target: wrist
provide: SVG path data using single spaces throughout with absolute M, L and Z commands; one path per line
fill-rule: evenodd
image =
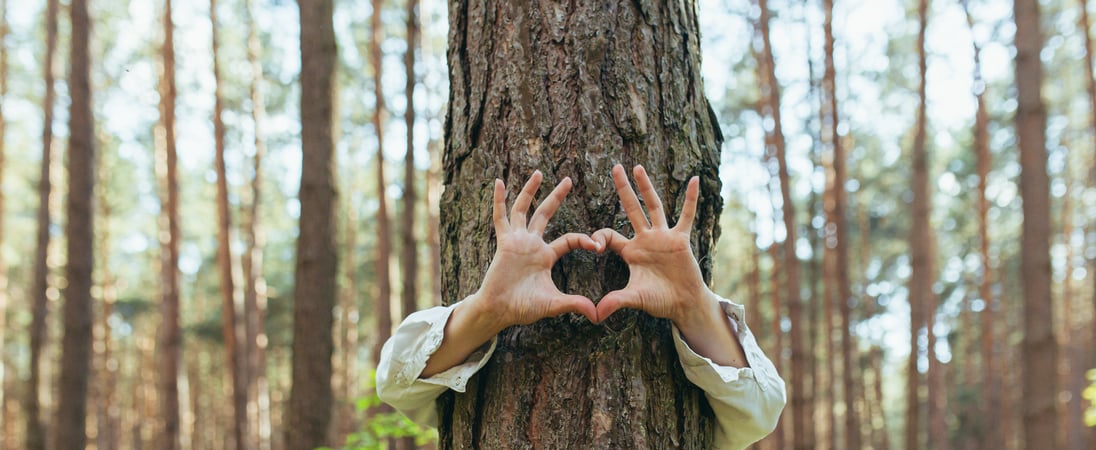
M 709 330 L 713 331 L 725 322 L 725 316 L 720 305 L 720 299 L 706 287 L 701 293 L 696 295 L 697 301 L 693 306 L 682 312 L 679 317 L 673 320 L 674 324 L 680 329 L 687 330 Z
M 489 298 L 481 291 L 477 291 L 456 306 L 452 313 L 454 317 L 450 320 L 456 319 L 463 328 L 489 339 L 508 327 L 514 325 L 499 314 L 499 308 L 493 307 Z

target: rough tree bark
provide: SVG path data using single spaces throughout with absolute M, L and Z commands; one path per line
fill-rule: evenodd
M 767 0 L 757 0 L 760 11 L 759 22 L 762 46 L 761 59 L 763 71 L 762 85 L 768 88 L 763 91 L 765 104 L 762 108 L 766 116 L 773 119 L 774 126 L 771 133 L 780 181 L 780 188 L 783 207 L 783 223 L 786 233 L 783 251 L 784 295 L 782 301 L 788 305 L 788 313 L 791 324 L 790 338 L 791 342 L 791 426 L 789 430 L 795 449 L 807 449 L 812 445 L 805 430 L 814 423 L 806 414 L 808 410 L 806 406 L 809 400 L 806 389 L 806 359 L 812 356 L 806 349 L 803 330 L 803 310 L 800 292 L 800 263 L 796 253 L 798 234 L 795 206 L 791 196 L 790 178 L 786 154 L 786 141 L 783 133 L 780 106 L 781 102 L 780 87 L 775 71 L 775 63 L 770 37 L 770 16 Z
M 1040 26 L 1040 12 L 1037 0 L 1014 0 L 1016 61 L 1015 72 L 1018 99 L 1016 121 L 1021 166 L 1020 183 L 1023 217 L 1021 252 L 1021 276 L 1024 297 L 1023 382 L 1024 426 L 1026 447 L 1033 448 L 1043 446 L 1057 448 L 1057 414 L 1055 408 L 1057 388 L 1055 372 L 1058 351 L 1053 332 L 1053 310 L 1051 288 L 1051 265 L 1049 252 L 1050 224 L 1050 202 L 1045 135 L 1046 111 L 1041 95 L 1042 77 L 1042 66 L 1040 58 L 1043 42 Z
M 327 435 L 332 411 L 333 395 L 332 388 L 333 314 L 336 298 L 337 256 L 335 249 L 336 225 L 334 215 L 336 200 L 334 172 L 334 139 L 333 135 L 336 47 L 333 25 L 333 0 L 299 0 L 301 28 L 301 63 L 302 171 L 299 197 L 301 206 L 294 293 L 292 384 L 286 428 L 286 447 L 292 449 L 311 449 L 328 443 Z
M 159 374 L 159 391 L 160 411 L 162 423 L 158 433 L 160 439 L 159 448 L 169 450 L 178 448 L 180 432 L 178 376 L 181 362 L 181 348 L 182 340 L 179 315 L 179 272 L 178 268 L 180 231 L 178 214 L 177 159 L 175 136 L 175 101 L 176 95 L 174 42 L 173 44 L 172 0 L 166 0 L 163 15 L 164 40 L 162 50 L 163 63 L 160 86 L 160 110 L 161 118 L 158 133 L 157 174 L 161 181 L 161 270 L 161 321 L 157 353 L 160 359 Z
M 46 322 L 48 311 L 47 291 L 49 287 L 47 255 L 50 240 L 49 231 L 51 224 L 49 201 L 51 188 L 50 173 L 51 156 L 53 141 L 53 114 L 55 100 L 54 71 L 55 56 L 57 44 L 59 0 L 48 0 L 46 12 L 46 28 L 47 32 L 46 53 L 44 60 L 44 78 L 45 90 L 43 105 L 42 155 L 38 182 L 39 208 L 37 214 L 37 223 L 35 261 L 33 276 L 32 307 L 32 322 L 30 330 L 30 371 L 28 385 L 25 392 L 26 398 L 26 447 L 30 450 L 44 450 L 46 443 L 46 432 L 42 417 L 39 392 L 41 384 L 41 361 L 47 337 Z
M 222 333 L 224 344 L 226 369 L 229 377 L 233 418 L 231 428 L 235 449 L 242 450 L 248 447 L 247 395 L 248 381 L 245 375 L 245 355 L 240 352 L 236 310 L 237 294 L 231 246 L 231 216 L 229 210 L 225 158 L 225 125 L 222 117 L 224 109 L 220 70 L 218 41 L 217 0 L 210 0 L 211 45 L 212 51 L 212 69 L 214 81 L 214 102 L 213 119 L 215 143 L 215 159 L 217 210 L 217 262 L 220 278 Z
M 932 260 L 929 244 L 931 238 L 928 169 L 926 146 L 927 123 L 925 38 L 927 23 L 928 0 L 920 0 L 918 4 L 919 30 L 916 44 L 919 60 L 918 111 L 912 150 L 911 177 L 911 188 L 913 192 L 911 229 L 909 241 L 912 271 L 909 286 L 909 301 L 911 314 L 910 335 L 910 354 L 908 362 L 906 437 L 906 448 L 920 448 L 923 433 L 920 423 L 922 382 L 918 367 L 920 333 L 924 331 L 932 334 L 932 329 L 926 329 L 926 317 L 934 312 L 931 288 Z
M 607 226 L 630 233 L 609 176 L 612 165 L 644 163 L 670 210 L 679 210 L 689 176 L 701 176 L 701 193 L 693 239 L 706 281 L 711 277 L 710 249 L 718 235 L 718 214 L 722 206 L 717 168 L 722 137 L 701 86 L 696 3 L 690 0 L 671 5 L 660 2 L 551 4 L 497 1 L 460 2 L 450 1 L 449 63 L 451 92 L 446 123 L 445 189 L 442 202 L 443 300 L 449 305 L 476 291 L 493 253 L 491 210 L 488 206 L 494 177 L 507 181 L 511 197 L 535 168 L 544 171 L 546 188 L 568 175 L 575 181 L 573 191 L 548 228 L 548 240 L 565 231 L 591 232 Z M 463 394 L 448 393 L 439 398 L 441 449 L 483 447 L 606 448 L 707 448 L 712 440 L 712 419 L 702 393 L 685 379 L 672 346 L 669 323 L 634 311 L 621 311 L 600 327 L 572 314 L 501 332 L 496 353 Z M 565 257 L 553 274 L 560 289 L 595 299 L 626 284 L 629 272 L 618 257 L 575 252 Z
M 65 229 L 67 246 L 65 276 L 67 285 L 64 291 L 62 356 L 56 430 L 58 449 L 83 449 L 87 443 L 86 429 L 87 405 L 91 360 L 92 326 L 92 271 L 94 264 L 93 241 L 93 198 L 95 179 L 95 153 L 94 130 L 91 101 L 89 48 L 90 26 L 87 0 L 72 0 L 69 7 L 72 35 L 68 88 L 71 100 L 69 117 L 68 188 Z

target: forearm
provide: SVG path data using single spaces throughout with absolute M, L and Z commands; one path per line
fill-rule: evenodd
M 455 305 L 445 327 L 443 339 L 440 346 L 431 356 L 421 374 L 420 378 L 426 378 L 447 370 L 466 361 L 469 356 L 505 328 L 504 324 L 499 322 L 493 313 L 481 311 L 479 307 L 481 300 L 478 292 Z
M 729 318 L 720 305 L 717 297 L 709 291 L 705 290 L 701 306 L 687 312 L 674 321 L 684 340 L 696 353 L 709 359 L 718 365 L 738 368 L 749 367 L 749 363 L 746 357 L 741 343 L 735 333 Z

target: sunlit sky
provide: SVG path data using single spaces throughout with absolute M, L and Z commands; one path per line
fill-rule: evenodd
M 909 91 L 910 115 L 897 115 L 882 102 L 881 85 L 860 78 L 863 71 L 880 71 L 888 67 L 888 34 L 913 35 L 917 25 L 906 10 L 908 2 L 889 0 L 839 0 L 834 25 L 837 36 L 837 66 L 853 75 L 838 80 L 842 118 L 862 129 L 873 129 L 887 144 L 889 160 L 900 158 L 900 141 L 914 123 L 915 92 Z M 159 70 L 157 58 L 122 59 L 134 52 L 146 52 L 160 41 L 160 2 L 130 1 L 126 25 L 94 32 L 115 34 L 119 39 L 99 64 L 113 69 L 124 67 L 117 82 L 122 91 L 96 97 L 100 114 L 97 125 L 121 142 L 121 154 L 151 168 L 146 132 L 158 116 L 156 82 Z M 789 163 L 799 199 L 824 182 L 813 172 L 807 153 L 812 143 L 801 119 L 815 113 L 817 106 L 807 101 L 809 52 L 820 62 L 822 14 L 813 5 L 807 14 L 802 2 L 779 2 L 780 15 L 773 24 L 772 38 L 783 95 L 784 127 L 788 140 Z M 213 135 L 210 115 L 213 107 L 208 2 L 176 1 L 175 14 L 179 93 L 178 118 L 179 153 L 185 171 L 208 173 L 212 182 Z M 958 2 L 934 2 L 927 43 L 930 60 L 928 76 L 929 116 L 936 132 L 932 139 L 941 147 L 951 146 L 973 118 L 971 37 Z M 729 71 L 738 58 L 748 57 L 751 32 L 745 17 L 751 13 L 749 1 L 699 0 L 705 90 L 715 104 L 733 89 L 757 89 L 753 86 L 737 86 Z M 441 138 L 441 111 L 447 77 L 444 64 L 445 4 L 435 0 L 423 2 L 422 13 L 430 36 L 420 62 L 419 117 L 423 119 L 416 130 L 417 163 L 424 168 L 429 162 L 424 148 L 429 137 Z M 747 193 L 747 207 L 756 212 L 758 224 L 771 224 L 772 201 L 763 187 L 770 181 L 760 162 L 763 129 L 755 124 L 742 124 L 746 132 L 725 143 L 722 171 L 725 193 Z M 989 82 L 1011 79 L 1011 13 L 1008 2 L 985 2 L 973 10 L 978 22 L 975 38 L 983 45 L 983 71 Z M 299 68 L 297 7 L 292 1 L 284 1 L 255 13 L 260 27 L 272 32 L 273 65 L 266 68 L 267 76 L 292 82 Z M 882 335 L 883 330 L 908 330 L 908 307 L 899 294 L 885 313 L 859 330 L 885 340 L 891 361 L 903 360 L 909 349 L 907 331 Z M 360 55 L 350 40 L 349 29 L 366 26 L 370 8 L 366 2 L 340 1 L 335 20 L 342 56 L 349 65 L 360 65 Z M 384 78 L 390 108 L 398 115 L 403 109 L 402 37 L 392 35 L 384 46 L 387 53 Z M 285 179 L 280 183 L 287 194 L 295 195 L 300 162 L 298 137 L 272 146 L 271 155 Z M 33 98 L 8 97 L 4 104 L 8 116 L 26 118 L 21 124 L 40 130 L 38 91 Z M 34 36 L 42 12 L 40 5 L 34 8 L 13 8 L 8 12 L 15 35 Z M 394 116 L 386 133 L 385 154 L 392 162 L 401 159 L 405 147 L 402 119 Z M 340 156 L 359 168 L 370 164 L 373 142 L 363 141 L 364 149 L 350 149 L 350 138 L 339 142 Z M 13 60 L 27 67 L 40 67 L 38 45 L 16 45 L 11 48 Z M 295 113 L 270 116 L 267 128 L 294 135 L 300 127 Z M 757 244 L 763 246 L 784 238 L 782 229 L 757 225 Z M 229 112 L 225 119 L 246 136 L 252 129 L 246 112 Z M 201 260 L 196 248 L 184 248 L 183 271 L 193 273 Z M 222 60 L 226 72 L 246 71 L 243 59 L 229 56 Z M 67 101 L 62 100 L 55 129 L 63 143 Z M 242 167 L 250 147 L 244 152 L 230 152 L 229 167 Z M 243 23 L 230 8 L 222 8 L 221 23 Z M 955 187 L 955 178 L 939 177 L 938 188 L 947 193 Z M 113 1 L 93 0 L 93 9 L 116 8 Z M 141 205 L 152 213 L 159 209 L 154 196 L 148 196 L 147 205 Z M 369 99 L 343 96 L 341 102 L 373 102 Z M 297 204 L 290 202 L 285 211 L 296 215 Z M 95 76 L 101 84 L 107 71 L 98 69 Z M 240 42 L 222 41 L 222 45 L 242 47 Z M 243 184 L 242 175 L 236 175 L 235 183 Z M 155 192 L 151 185 L 136 188 Z M 744 238 L 724 235 L 725 240 Z M 941 357 L 950 357 L 943 347 Z

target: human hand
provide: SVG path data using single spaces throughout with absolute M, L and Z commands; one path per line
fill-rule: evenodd
M 571 312 L 582 314 L 592 321 L 597 321 L 597 311 L 592 301 L 585 296 L 564 294 L 555 285 L 551 277 L 551 268 L 562 256 L 576 249 L 599 251 L 603 248 L 587 235 L 580 233 L 568 233 L 547 244 L 542 237 L 546 226 L 571 189 L 572 183 L 569 177 L 561 181 L 527 221 L 527 212 L 544 176 L 537 170 L 526 183 L 513 205 L 508 218 L 506 214 L 506 194 L 504 182 L 495 180 L 493 203 L 493 211 L 497 248 L 480 288 L 466 303 L 482 318 L 490 318 L 490 331 L 496 333 L 509 326 L 529 324 L 541 319 Z
M 643 166 L 636 166 L 633 171 L 638 187 L 646 202 L 650 221 L 645 216 L 641 205 L 629 182 L 622 166 L 618 164 L 612 169 L 612 176 L 622 205 L 636 235 L 630 240 L 613 229 L 600 229 L 591 237 L 595 242 L 619 254 L 629 267 L 630 277 L 626 287 L 606 294 L 596 307 L 598 320 L 603 321 L 620 308 L 630 308 L 642 310 L 653 316 L 670 320 L 683 329 L 710 323 L 712 317 L 719 317 L 718 300 L 704 282 L 698 263 L 692 252 L 690 239 L 699 193 L 699 179 L 695 176 L 689 181 L 680 218 L 674 228 L 669 228 L 663 206 Z

